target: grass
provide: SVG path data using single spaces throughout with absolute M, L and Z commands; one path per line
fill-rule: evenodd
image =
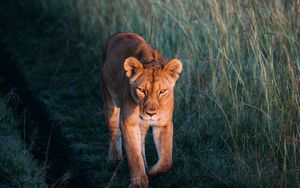
M 64 134 L 71 140 L 74 153 L 73 163 L 74 173 L 86 172 L 92 185 L 103 187 L 107 185 L 112 174 L 106 163 L 107 157 L 108 137 L 103 120 L 100 79 L 102 52 L 105 42 L 111 34 L 121 31 L 138 32 L 168 59 L 176 57 L 182 60 L 184 69 L 176 88 L 175 129 L 174 146 L 174 168 L 164 176 L 149 181 L 151 187 L 212 187 L 216 186 L 241 187 L 262 187 L 295 186 L 299 184 L 300 100 L 300 7 L 298 1 L 269 0 L 250 0 L 246 1 L 236 0 L 223 1 L 219 0 L 191 1 L 167 0 L 139 1 L 135 0 L 103 1 L 90 0 L 50 1 L 35 0 L 32 5 L 21 2 L 6 3 L 6 14 L 2 16 L 8 20 L 17 20 L 15 5 L 22 8 L 21 13 L 24 17 L 18 22 L 3 21 L 7 29 L 2 29 L 3 41 L 14 54 L 31 88 L 35 91 L 37 96 L 47 105 L 55 120 L 61 122 Z M 110 187 L 125 187 L 129 182 L 128 167 L 123 164 Z M 156 155 L 149 132 L 148 138 L 148 158 L 152 164 L 156 161 Z
M 29 188 L 46 187 L 45 180 L 45 169 L 38 166 L 37 162 L 33 159 L 29 153 L 25 148 L 25 144 L 22 140 L 18 131 L 17 126 L 17 122 L 14 118 L 14 116 L 11 109 L 7 107 L 5 102 L 5 98 L 1 97 L 0 100 L 0 167 L 0 187 L 24 187 Z

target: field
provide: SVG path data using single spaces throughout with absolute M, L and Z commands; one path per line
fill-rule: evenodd
M 22 140 L 16 128 L 17 124 L 16 120 L 13 118 L 12 111 L 5 103 L 5 98 L 0 98 L 0 132 L 0 167 L 1 165 L 0 174 L 0 187 L 46 187 L 44 179 L 45 173 L 45 169 L 41 168 L 37 164 L 32 158 L 29 153 L 25 148 L 25 144 Z
M 39 182 L 41 188 L 45 183 L 62 187 L 126 187 L 129 183 L 129 173 L 126 160 L 118 169 L 110 169 L 107 163 L 108 149 L 108 137 L 103 115 L 103 99 L 100 77 L 104 46 L 109 36 L 116 32 L 125 31 L 139 33 L 168 59 L 175 57 L 183 61 L 183 71 L 175 88 L 174 136 L 173 167 L 167 174 L 150 180 L 150 187 L 295 187 L 300 184 L 300 21 L 300 1 L 270 0 L 205 0 L 201 1 L 189 0 L 155 0 L 151 1 L 127 0 L 116 0 L 106 1 L 92 0 L 46 1 L 42 0 L 24 1 L 13 0 L 0 3 L 0 43 L 4 49 L 10 53 L 17 67 L 23 75 L 21 82 L 26 82 L 33 97 L 46 107 L 50 122 L 54 122 L 63 139 L 68 141 L 67 146 L 71 152 L 66 167 L 56 180 L 48 175 L 47 169 L 55 168 L 55 163 L 48 163 L 48 168 L 43 168 L 44 161 L 32 152 L 33 160 L 26 150 L 30 151 L 30 143 L 39 144 L 36 138 L 29 139 L 25 151 L 20 150 L 30 165 L 27 169 L 39 170 L 37 178 L 33 184 L 24 184 L 20 178 L 5 179 L 0 169 L 0 186 L 39 187 L 34 183 Z M 150 130 L 147 137 L 146 152 L 149 164 L 155 164 L 157 157 Z M 54 147 L 56 137 L 50 132 L 46 134 L 47 147 Z M 15 128 L 21 136 L 27 138 L 31 130 L 24 127 Z M 64 155 L 64 150 L 54 148 L 53 153 Z M 22 169 L 16 168 L 14 176 L 22 176 Z M 7 162 L 1 148 L 0 159 Z M 5 126 L 0 118 L 0 130 Z M 0 111 L 5 103 L 0 100 Z M 16 139 L 23 140 L 18 135 Z M 4 66 L 1 62 L 0 69 Z

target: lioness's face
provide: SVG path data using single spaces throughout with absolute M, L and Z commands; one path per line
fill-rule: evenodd
M 174 99 L 173 94 L 175 83 L 178 78 L 182 68 L 181 62 L 175 59 L 171 61 L 161 69 L 162 68 L 143 68 L 143 66 L 136 58 L 130 57 L 124 62 L 124 67 L 126 74 L 129 78 L 131 89 L 131 95 L 135 102 L 139 105 L 140 111 L 140 116 L 141 120 L 146 121 L 155 124 L 161 120 L 165 119 L 169 116 L 172 116 Z
M 174 84 L 170 81 L 169 81 L 167 77 L 162 70 L 145 69 L 143 72 L 135 82 L 131 84 L 131 94 L 134 100 L 139 104 L 140 110 L 140 118 L 143 120 L 147 120 L 158 121 L 166 115 L 166 104 L 173 105 L 173 92 Z M 173 107 L 167 106 L 171 109 Z

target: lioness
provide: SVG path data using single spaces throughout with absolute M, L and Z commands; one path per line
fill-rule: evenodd
M 173 125 L 174 95 L 174 87 L 177 80 L 182 69 L 182 64 L 177 58 L 167 62 L 160 53 L 154 49 L 140 36 L 134 33 L 117 33 L 112 36 L 108 42 L 106 49 L 105 62 L 103 66 L 103 86 L 105 98 L 105 103 L 107 112 L 106 116 L 108 128 L 110 135 L 108 160 L 111 162 L 122 160 L 122 134 L 130 170 L 130 183 L 129 187 L 148 187 L 148 178 L 146 174 L 147 165 L 144 146 L 145 140 L 145 136 L 150 125 L 153 129 L 153 136 L 159 160 L 149 171 L 149 175 L 157 175 L 165 172 L 169 170 L 172 164 Z

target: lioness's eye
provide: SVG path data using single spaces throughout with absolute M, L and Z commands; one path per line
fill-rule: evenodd
M 164 89 L 160 91 L 160 95 L 164 94 L 165 92 L 166 94 L 167 89 Z
M 142 88 L 137 88 L 140 92 L 145 93 L 145 90 Z

